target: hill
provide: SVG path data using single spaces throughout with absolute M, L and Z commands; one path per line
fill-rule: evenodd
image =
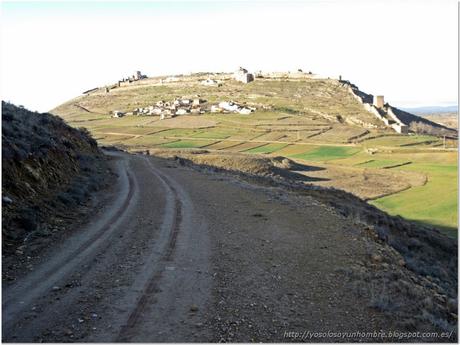
M 273 133 L 267 140 L 278 140 L 286 142 L 307 142 L 311 140 L 323 142 L 353 142 L 374 135 L 394 134 L 394 129 L 384 120 L 387 116 L 383 106 L 377 110 L 372 108 L 372 95 L 363 92 L 349 82 L 330 79 L 317 79 L 308 75 L 294 76 L 269 75 L 246 84 L 236 81 L 228 74 L 219 74 L 213 76 L 220 87 L 203 83 L 203 73 L 194 75 L 163 78 L 149 78 L 130 83 L 90 90 L 82 96 L 63 104 L 52 111 L 70 121 L 101 120 L 115 112 L 130 114 L 136 113 L 154 115 L 156 104 L 162 102 L 201 97 L 205 104 L 199 106 L 202 115 L 195 115 L 202 121 L 191 121 L 181 116 L 174 117 L 165 122 L 158 122 L 161 116 L 151 116 L 149 121 L 133 122 L 134 126 L 153 127 L 157 129 L 180 128 L 232 128 L 235 123 L 241 123 L 241 135 L 252 129 L 262 134 Z M 263 115 L 265 123 L 246 121 L 241 121 L 242 116 L 219 116 L 219 113 L 211 114 L 211 105 L 232 101 L 243 106 L 251 107 Z M 445 127 L 392 107 L 392 109 L 406 127 L 418 122 L 431 126 L 432 132 L 442 131 Z M 117 128 L 116 122 L 111 120 L 98 123 L 99 126 Z M 214 137 L 221 138 L 225 134 L 217 133 Z M 186 117 L 193 116 L 192 112 L 185 113 Z M 138 131 L 139 136 L 147 134 Z M 366 103 L 370 104 L 369 108 L 365 107 Z M 228 132 L 230 138 L 234 133 Z M 286 135 L 287 130 L 292 135 Z M 454 136 L 454 130 L 449 133 Z
M 457 129 L 458 131 L 458 113 L 456 112 L 442 112 L 438 113 L 431 113 L 423 114 L 419 115 L 433 122 L 435 122 L 447 127 Z
M 457 340 L 457 242 L 433 229 L 432 225 L 451 225 L 456 211 L 456 152 L 433 135 L 404 135 L 395 132 L 407 127 L 395 114 L 399 111 L 387 105 L 375 107 L 364 101 L 370 96 L 341 81 L 328 94 L 326 89 L 336 81 L 300 80 L 267 80 L 235 85 L 241 92 L 218 97 L 202 88 L 198 94 L 195 80 L 184 98 L 144 90 L 151 80 L 142 80 L 133 85 L 93 91 L 58 108 L 75 126 L 87 125 L 100 141 L 140 153 L 106 152 L 118 176 L 99 211 L 88 215 L 82 227 L 68 209 L 85 202 L 85 188 L 107 170 L 96 144 L 86 131 L 69 128 L 63 121 L 48 114 L 41 115 L 5 104 L 7 169 L 3 171 L 10 181 L 3 191 L 10 221 L 6 234 L 10 248 L 20 241 L 13 260 L 4 260 L 4 278 L 17 281 L 5 285 L 4 341 L 160 341 L 203 339 L 207 341 L 286 341 L 286 325 L 304 325 L 323 332 L 337 323 L 344 332 L 362 323 L 364 330 L 395 330 L 424 333 L 413 338 L 427 340 L 427 332 L 444 332 L 447 341 Z M 50 232 L 61 230 L 48 220 L 53 209 L 63 228 L 76 227 L 76 231 L 52 251 L 43 251 L 41 264 L 31 265 L 28 250 L 25 263 L 31 272 L 16 280 L 9 274 L 32 237 L 56 238 Z M 416 219 L 430 227 L 390 215 L 391 207 L 426 218 Z M 246 99 L 255 89 L 281 95 L 276 101 Z M 155 106 L 130 104 L 136 97 L 156 97 Z M 424 129 L 447 130 L 423 120 Z M 307 86 L 297 105 L 290 98 Z M 104 98 L 118 89 L 124 91 L 109 102 Z M 105 102 L 111 113 L 94 112 Z M 27 214 L 43 215 L 34 223 Z M 30 193 L 19 188 L 26 180 Z M 185 115 L 171 116 L 172 109 Z M 184 79 L 176 87 L 187 87 Z
M 173 149 L 200 149 L 224 155 L 236 153 L 285 157 L 315 167 L 309 174 L 308 183 L 345 190 L 372 202 L 388 212 L 444 229 L 451 234 L 456 234 L 457 220 L 456 157 L 457 131 L 398 109 L 386 103 L 376 107 L 372 104 L 373 96 L 347 81 L 324 78 L 304 73 L 274 73 L 257 75 L 253 82 L 245 83 L 235 80 L 231 74 L 202 74 L 148 78 L 130 82 L 126 81 L 92 90 L 53 109 L 52 113 L 61 116 L 72 125 L 86 127 L 100 143 L 132 150 Z M 431 204 L 425 202 L 428 194 Z M 408 130 L 409 134 L 397 133 Z
M 35 113 L 8 103 L 2 102 L 2 237 L 3 255 L 13 254 L 21 256 L 28 249 L 39 251 L 42 246 L 56 239 L 60 231 L 66 230 L 68 226 L 63 226 L 63 219 L 70 219 L 83 210 L 79 207 L 88 201 L 90 192 L 99 189 L 104 186 L 106 179 L 106 169 L 105 160 L 96 143 L 86 130 L 71 128 L 61 118 L 48 114 Z

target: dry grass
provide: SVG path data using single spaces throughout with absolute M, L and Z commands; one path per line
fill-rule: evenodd
M 312 165 L 326 161 L 331 168 L 322 173 L 330 175 L 325 177 L 318 170 L 316 178 L 328 178 L 324 185 L 345 189 L 365 198 L 372 198 L 409 187 L 411 189 L 374 202 L 389 212 L 425 222 L 454 228 L 456 224 L 456 185 L 451 172 L 444 169 L 433 171 L 433 165 L 458 165 L 442 148 L 442 141 L 430 136 L 403 136 L 383 128 L 381 123 L 363 108 L 336 80 L 258 80 L 246 85 L 230 80 L 225 81 L 222 87 L 202 87 L 196 77 L 190 76 L 184 81 L 161 85 L 155 79 L 113 90 L 107 94 L 98 93 L 76 98 L 55 109 L 55 113 L 65 118 L 73 125 L 87 127 L 102 143 L 117 145 L 129 148 L 152 148 L 171 143 L 172 147 L 205 147 L 210 150 L 267 154 L 267 149 L 273 155 L 302 158 Z M 109 112 L 113 110 L 129 111 L 135 108 L 148 106 L 159 100 L 171 100 L 177 97 L 199 97 L 211 104 L 228 99 L 257 107 L 257 111 L 250 115 L 228 114 L 208 114 L 197 116 L 183 116 L 168 120 L 160 121 L 157 116 L 129 116 L 118 119 L 110 119 Z M 428 176 L 427 185 L 414 187 L 411 177 L 401 176 L 399 171 L 410 171 Z M 428 194 L 438 204 L 437 208 L 429 207 L 429 217 L 422 218 L 427 208 L 418 201 L 426 199 Z M 396 167 L 387 172 L 391 162 L 412 163 L 404 167 Z M 377 125 L 377 129 L 365 129 L 358 125 L 359 121 Z M 367 149 L 376 150 L 377 154 L 371 155 L 365 153 Z M 364 168 L 381 168 L 377 171 L 363 170 Z M 404 197 L 399 201 L 393 199 L 400 194 Z M 418 211 L 412 205 L 420 205 Z M 347 169 L 353 166 L 359 170 Z
M 307 176 L 303 176 L 290 169 L 297 165 L 288 159 L 279 157 L 275 158 L 265 157 L 258 155 L 253 155 L 237 153 L 215 153 L 205 150 L 195 150 L 191 149 L 185 150 L 174 150 L 152 149 L 149 154 L 164 158 L 183 159 L 197 165 L 239 173 L 243 173 L 255 176 L 282 178 L 292 178 L 306 181 L 310 180 Z
M 218 123 L 214 120 L 204 118 L 201 116 L 197 116 L 189 115 L 187 116 L 181 116 L 173 118 L 162 120 L 155 121 L 150 123 L 149 126 L 155 127 L 172 128 L 212 128 Z M 157 119 L 157 117 L 154 118 Z
M 310 177 L 314 177 L 325 180 L 320 180 L 313 182 L 316 185 L 327 187 L 332 187 L 344 190 L 366 200 L 374 199 L 388 195 L 394 194 L 415 186 L 423 186 L 426 182 L 426 176 L 420 173 L 379 169 L 366 169 L 328 164 L 324 164 L 316 163 L 315 165 L 321 169 L 305 172 Z
M 423 117 L 429 120 L 440 124 L 450 128 L 458 129 L 458 114 L 456 113 L 438 113 L 440 114 L 436 114 L 424 115 Z

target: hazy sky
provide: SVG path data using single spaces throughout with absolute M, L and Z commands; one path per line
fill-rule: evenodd
M 158 75 L 204 71 L 233 71 L 240 65 L 250 70 L 283 71 L 300 69 L 337 78 L 339 74 L 353 82 L 366 92 L 385 95 L 386 101 L 398 106 L 441 105 L 457 104 L 458 63 L 457 0 L 413 1 L 371 0 L 353 1 L 341 0 L 329 1 L 316 1 L 276 2 L 271 1 L 129 2 L 1 2 L 1 97 L 34 110 L 46 111 L 90 88 L 115 82 L 120 78 L 139 70 L 148 75 Z

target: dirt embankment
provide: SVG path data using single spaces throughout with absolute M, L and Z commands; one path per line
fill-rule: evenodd
M 420 324 L 430 323 L 436 330 L 455 331 L 457 322 L 457 279 L 458 246 L 456 241 L 442 234 L 436 229 L 430 228 L 396 217 L 391 216 L 351 194 L 345 191 L 306 184 L 297 178 L 299 165 L 287 159 L 269 158 L 252 158 L 245 155 L 224 156 L 205 154 L 201 151 L 194 152 L 189 150 L 169 152 L 163 151 L 150 151 L 151 154 L 174 159 L 182 165 L 210 173 L 229 173 L 252 183 L 286 189 L 297 194 L 309 196 L 363 227 L 363 235 L 369 239 L 367 246 L 367 260 L 357 265 L 347 268 L 344 273 L 349 277 L 349 285 L 359 297 L 365 294 L 371 301 L 372 307 L 401 320 L 401 324 L 405 330 L 419 329 Z M 372 282 L 372 293 L 365 289 Z
M 6 286 L 3 313 L 4 341 L 140 341 L 144 342 L 229 341 L 299 341 L 290 335 L 292 331 L 394 331 L 447 332 L 449 336 L 435 341 L 455 341 L 457 322 L 457 244 L 440 233 L 387 215 L 348 193 L 304 184 L 276 174 L 275 163 L 267 160 L 263 169 L 238 172 L 234 163 L 232 170 L 221 162 L 221 168 L 179 157 L 172 159 L 114 153 L 118 158 L 116 170 L 119 177 L 112 194 L 114 198 L 93 220 L 40 265 L 26 277 Z M 346 341 L 391 341 L 395 339 L 354 336 Z M 304 340 L 337 341 L 333 336 Z M 434 341 L 424 336 L 417 336 L 414 341 Z M 289 168 L 292 162 L 281 161 L 283 168 Z
M 67 228 L 66 223 L 79 217 L 92 192 L 106 185 L 108 179 L 106 160 L 98 148 L 95 140 L 84 130 L 71 128 L 61 118 L 48 114 L 38 114 L 2 101 L 2 218 L 3 226 L 2 230 L 4 266 L 4 279 L 13 280 L 14 271 L 42 248 L 56 239 L 60 232 Z
M 340 189 L 350 193 L 364 200 L 371 200 L 403 191 L 412 187 L 424 185 L 428 179 L 421 173 L 388 169 L 366 169 L 329 164 L 319 163 L 308 165 L 283 157 L 266 156 L 232 152 L 214 152 L 203 149 L 184 149 L 180 150 L 150 149 L 150 153 L 159 157 L 170 158 L 180 157 L 191 161 L 195 164 L 258 176 L 290 179 L 323 187 Z
M 426 175 L 418 172 L 397 170 L 393 169 L 379 169 L 350 167 L 342 165 L 338 166 L 330 164 L 315 163 L 316 169 L 305 173 L 310 177 L 318 179 L 313 184 L 325 187 L 331 187 L 343 190 L 365 200 L 371 200 L 379 198 L 406 190 L 412 187 L 423 186 L 427 181 Z
M 167 150 L 155 149 L 148 152 L 151 154 L 163 158 L 184 159 L 204 167 L 211 169 L 221 169 L 238 173 L 243 173 L 256 176 L 291 179 L 296 179 L 299 181 L 309 182 L 317 180 L 315 178 L 304 175 L 300 172 L 309 171 L 310 167 L 296 163 L 288 158 L 280 157 L 263 157 L 260 155 L 252 155 L 228 152 L 222 153 L 215 153 L 204 150 Z

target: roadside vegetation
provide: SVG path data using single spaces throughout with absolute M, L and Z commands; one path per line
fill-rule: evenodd
M 62 231 L 69 230 L 63 224 L 65 219 L 81 219 L 91 195 L 95 191 L 106 187 L 110 176 L 107 172 L 105 157 L 99 150 L 97 143 L 85 129 L 76 129 L 69 126 L 59 117 L 48 114 L 38 114 L 2 101 L 2 246 L 4 258 L 4 279 L 11 278 L 9 272 L 14 270 L 16 266 L 27 262 L 25 252 L 29 257 L 39 252 L 44 247 L 56 240 Z

